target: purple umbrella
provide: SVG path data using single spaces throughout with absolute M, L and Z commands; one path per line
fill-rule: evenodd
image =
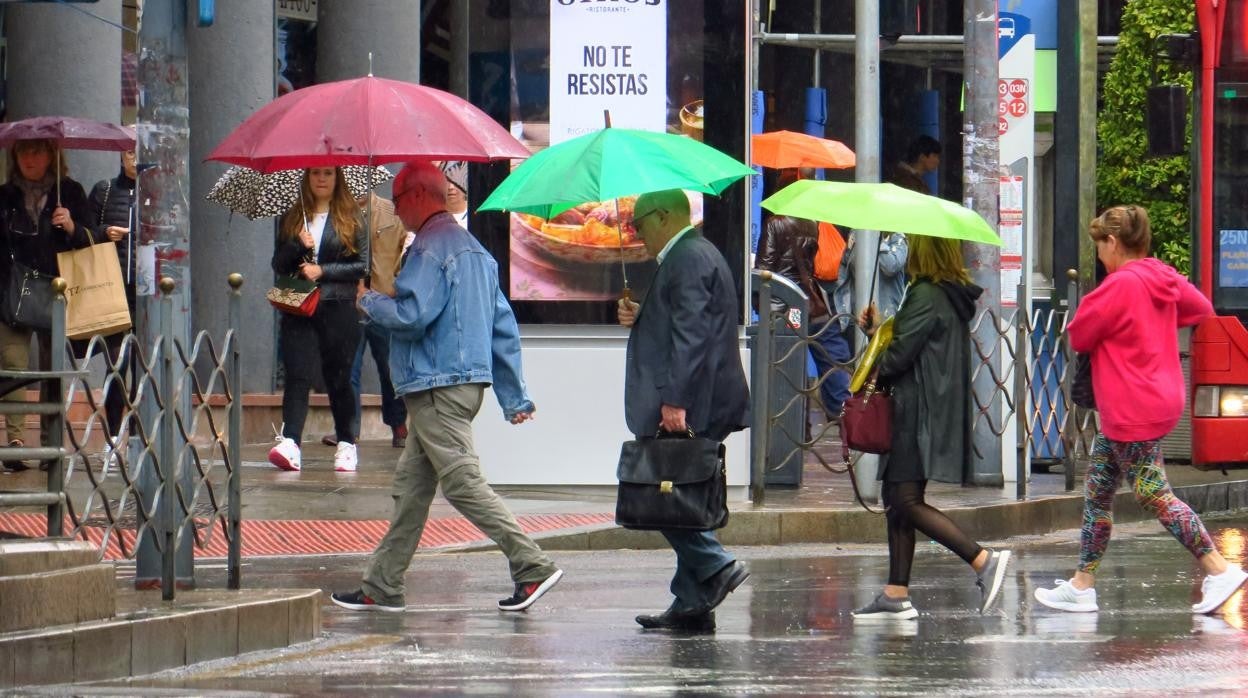
M 53 116 L 39 116 L 12 122 L 0 124 L 0 147 L 7 147 L 21 140 L 34 140 L 45 139 L 55 141 L 60 148 L 123 152 L 134 149 L 136 144 L 135 130 L 114 124 L 73 117 Z M 60 163 L 57 157 L 57 199 L 60 204 Z

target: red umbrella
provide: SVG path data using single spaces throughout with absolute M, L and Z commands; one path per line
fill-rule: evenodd
M 0 124 L 0 147 L 8 147 L 18 141 L 47 139 L 56 142 L 60 148 L 123 152 L 136 148 L 135 130 L 114 124 L 73 117 L 55 116 L 40 116 Z M 60 158 L 54 158 L 57 170 L 56 182 L 58 206 L 60 203 Z
M 41 116 L 0 124 L 0 147 L 7 147 L 20 140 L 48 139 L 57 142 L 61 148 L 125 152 L 134 149 L 136 143 L 134 130 L 114 124 L 73 117 L 55 116 Z
M 463 160 L 476 162 L 529 157 L 530 151 L 483 111 L 451 93 L 411 83 L 372 76 L 311 86 L 280 97 L 251 115 L 220 143 L 206 159 L 241 165 L 264 172 L 321 166 L 372 165 L 413 160 Z

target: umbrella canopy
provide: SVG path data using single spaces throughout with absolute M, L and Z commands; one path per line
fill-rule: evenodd
M 819 168 L 844 169 L 855 167 L 856 155 L 841 142 L 800 133 L 782 130 L 768 133 L 756 134 L 751 137 L 751 164 L 772 168 L 800 168 L 804 167 Z
M 243 122 L 214 149 L 207 159 L 246 166 L 264 173 L 317 166 L 370 165 L 413 160 L 463 160 L 476 162 L 528 157 L 530 151 L 483 111 L 451 93 L 411 83 L 370 76 L 306 87 L 283 96 L 264 106 Z
M 133 130 L 119 125 L 74 117 L 54 116 L 41 116 L 0 124 L 0 147 L 7 147 L 20 140 L 48 139 L 54 141 L 62 148 L 107 151 L 126 151 L 134 149 L 136 144 L 135 134 Z
M 609 200 L 624 196 L 681 188 L 716 195 L 738 179 L 755 174 L 752 169 L 717 150 L 685 136 L 619 128 L 607 128 L 559 144 L 538 152 L 515 169 L 480 206 L 478 210 L 508 210 L 532 214 L 548 219 L 584 202 Z
M 213 186 L 205 198 L 210 201 L 224 205 L 232 211 L 239 213 L 252 220 L 282 215 L 296 203 L 304 169 L 286 170 L 265 174 L 245 167 L 235 166 L 226 171 Z M 347 166 L 342 169 L 353 198 L 361 198 L 373 188 L 393 179 L 394 175 L 384 167 L 370 168 L 363 166 Z
M 788 186 L 762 202 L 762 206 L 774 213 L 828 222 L 864 230 L 880 230 L 955 239 L 1000 246 L 1003 242 L 982 217 L 972 210 L 953 202 L 901 188 L 891 184 L 858 183 L 800 180 Z

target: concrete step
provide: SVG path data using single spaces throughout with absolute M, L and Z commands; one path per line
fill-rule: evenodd
M 0 632 L 10 632 L 111 618 L 116 609 L 115 568 L 110 564 L 91 564 L 82 566 L 18 575 L 0 576 Z
M 118 592 L 118 616 L 108 620 L 71 624 L 18 633 L 0 634 L 0 690 L 23 686 L 58 684 L 126 678 L 205 661 L 283 647 L 316 639 L 321 634 L 321 594 L 319 590 L 213 590 L 179 591 L 175 602 L 162 602 L 160 592 L 123 589 Z
M 99 550 L 90 543 L 83 541 L 59 540 L 14 540 L 0 542 L 0 577 L 33 574 L 95 564 L 100 560 Z

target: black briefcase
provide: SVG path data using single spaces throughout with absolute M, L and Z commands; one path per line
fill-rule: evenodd
M 705 531 L 719 529 L 727 524 L 725 450 L 722 443 L 705 438 L 664 436 L 660 438 L 645 438 L 624 442 L 617 469 L 618 485 L 616 523 L 624 528 L 641 530 L 674 529 Z

